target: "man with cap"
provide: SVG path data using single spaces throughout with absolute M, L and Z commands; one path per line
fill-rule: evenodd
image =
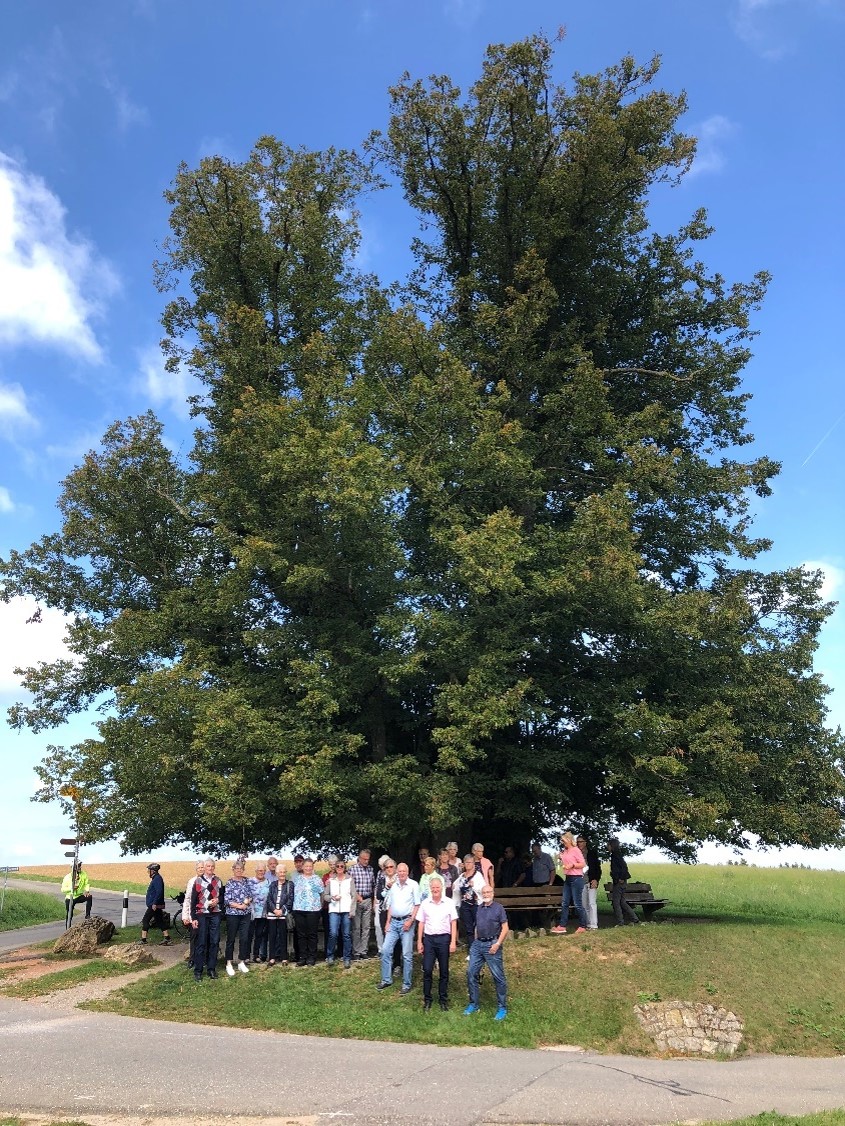
M 148 930 L 153 921 L 162 931 L 161 945 L 168 946 L 171 942 L 165 914 L 165 892 L 164 881 L 160 874 L 160 865 L 154 862 L 147 865 L 150 883 L 146 893 L 146 910 L 142 920 L 140 941 L 145 944 L 147 940 Z

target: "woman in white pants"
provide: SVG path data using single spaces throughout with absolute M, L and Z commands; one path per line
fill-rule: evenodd
M 587 930 L 598 930 L 597 895 L 602 872 L 598 851 L 590 846 L 583 835 L 577 838 L 577 846 L 582 852 L 586 860 L 584 871 L 584 885 L 582 899 L 583 906 L 587 916 Z

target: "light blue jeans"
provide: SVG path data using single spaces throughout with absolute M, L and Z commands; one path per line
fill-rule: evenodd
M 350 962 L 352 954 L 351 921 L 349 912 L 328 912 L 329 932 L 326 953 L 326 961 L 334 961 L 337 941 L 339 930 L 342 934 L 342 955 L 344 962 Z
M 582 875 L 574 876 L 568 875 L 565 879 L 563 890 L 560 920 L 560 926 L 565 928 L 568 922 L 570 902 L 575 907 L 580 927 L 586 928 L 588 922 L 586 913 L 583 904 L 584 877 Z
M 390 983 L 392 979 L 392 963 L 393 951 L 397 942 L 401 942 L 403 962 L 403 988 L 410 989 L 412 981 L 412 968 L 414 933 L 413 924 L 407 931 L 403 928 L 406 920 L 392 919 L 385 935 L 381 957 L 381 971 L 383 983 Z

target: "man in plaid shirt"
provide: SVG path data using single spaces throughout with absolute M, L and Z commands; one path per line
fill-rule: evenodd
M 357 893 L 357 904 L 352 920 L 353 957 L 358 961 L 368 957 L 369 942 L 373 918 L 373 902 L 375 887 L 375 872 L 370 866 L 370 850 L 362 849 L 358 855 L 357 862 L 349 868 L 349 874 L 352 878 Z

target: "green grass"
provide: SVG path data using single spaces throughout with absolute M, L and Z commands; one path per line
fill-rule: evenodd
M 726 1122 L 722 1121 L 718 1122 L 701 1123 L 700 1126 L 845 1126 L 845 1111 L 839 1109 L 798 1116 L 786 1116 L 773 1112 L 769 1112 Z
M 655 898 L 668 898 L 672 903 L 660 913 L 716 918 L 809 919 L 839 923 L 845 921 L 845 872 L 730 866 L 656 864 L 638 864 L 632 858 L 629 865 L 634 880 L 651 883 Z M 606 898 L 602 890 L 599 899 Z
M 0 932 L 64 919 L 65 915 L 64 905 L 60 900 L 35 892 L 6 889 L 3 911 L 0 915 Z
M 138 967 L 127 966 L 100 958 L 94 958 L 86 963 L 0 988 L 0 992 L 7 996 L 26 999 L 57 991 L 68 989 L 88 981 L 131 973 L 137 971 Z
M 632 1006 L 644 999 L 682 999 L 726 1006 L 745 1020 L 746 1050 L 768 1053 L 822 1055 L 845 1054 L 845 928 L 842 924 L 845 899 L 845 874 L 770 869 L 632 865 L 634 877 L 652 882 L 656 895 L 673 900 L 658 924 L 634 928 L 607 928 L 576 938 L 551 937 L 507 944 L 506 961 L 510 993 L 509 1016 L 501 1025 L 492 1022 L 495 1000 L 488 974 L 482 984 L 482 1013 L 467 1019 L 461 1015 L 466 1001 L 465 961 L 461 952 L 452 960 L 451 1012 L 422 1014 L 420 969 L 416 966 L 414 992 L 403 999 L 396 988 L 378 993 L 378 965 L 372 961 L 347 973 L 320 965 L 310 970 L 255 968 L 249 976 L 195 984 L 183 967 L 174 967 L 90 1006 L 97 1009 L 151 1017 L 330 1036 L 411 1042 L 528 1047 L 567 1043 L 598 1051 L 654 1054 L 654 1046 L 637 1025 Z

